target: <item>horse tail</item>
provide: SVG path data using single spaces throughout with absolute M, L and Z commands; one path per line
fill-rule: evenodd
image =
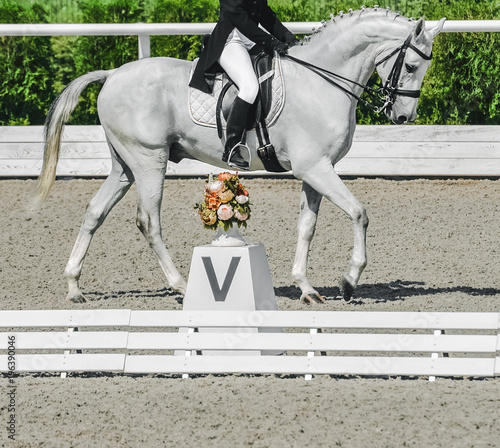
M 61 140 L 63 129 L 71 114 L 78 104 L 79 98 L 84 89 L 90 84 L 97 82 L 103 84 L 114 70 L 105 71 L 101 70 L 88 73 L 72 81 L 63 91 L 54 102 L 51 106 L 44 125 L 44 149 L 43 164 L 41 172 L 38 178 L 36 191 L 34 201 L 36 206 L 41 204 L 47 197 L 54 183 L 56 175 L 56 169 L 59 158 Z

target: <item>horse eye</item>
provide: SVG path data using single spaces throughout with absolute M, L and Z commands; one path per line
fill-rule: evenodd
M 415 71 L 416 67 L 412 65 L 408 64 L 405 64 L 406 69 L 408 73 L 411 73 Z

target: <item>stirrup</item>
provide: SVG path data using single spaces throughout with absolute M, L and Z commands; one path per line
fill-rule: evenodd
M 235 145 L 234 146 L 229 153 L 227 160 L 227 165 L 231 167 L 240 169 L 241 170 L 246 170 L 246 171 L 250 170 L 251 162 L 251 152 L 249 148 L 246 144 L 240 142 Z M 232 162 L 231 163 L 231 158 L 235 149 L 241 147 L 242 147 L 246 149 L 248 153 L 249 158 L 248 167 L 243 167 Z

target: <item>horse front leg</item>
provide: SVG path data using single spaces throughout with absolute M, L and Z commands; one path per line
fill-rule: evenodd
M 329 161 L 321 161 L 313 166 L 301 176 L 302 180 L 308 184 L 315 190 L 341 209 L 348 215 L 353 223 L 354 229 L 354 243 L 352 255 L 348 271 L 342 276 L 339 282 L 340 290 L 342 296 L 346 301 L 350 300 L 356 287 L 357 287 L 360 277 L 367 263 L 366 244 L 366 233 L 369 221 L 365 209 L 362 205 L 351 193 L 337 174 Z
M 292 271 L 292 278 L 302 292 L 300 300 L 304 303 L 324 303 L 323 297 L 311 286 L 307 277 L 307 263 L 310 247 L 315 231 L 318 213 L 322 197 L 317 191 L 310 187 L 307 183 L 303 182 L 302 187 L 300 206 L 300 213 L 297 227 L 298 231 L 298 239 L 296 253 Z

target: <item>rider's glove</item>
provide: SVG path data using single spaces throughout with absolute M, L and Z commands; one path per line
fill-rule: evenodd
M 272 43 L 269 49 L 271 51 L 269 52 L 275 51 L 281 56 L 282 56 L 286 55 L 289 47 L 289 45 L 280 41 L 277 39 L 273 39 Z
M 300 44 L 300 40 L 296 38 L 296 37 L 293 33 L 289 32 L 284 36 L 284 40 L 286 44 L 290 47 L 292 47 Z

